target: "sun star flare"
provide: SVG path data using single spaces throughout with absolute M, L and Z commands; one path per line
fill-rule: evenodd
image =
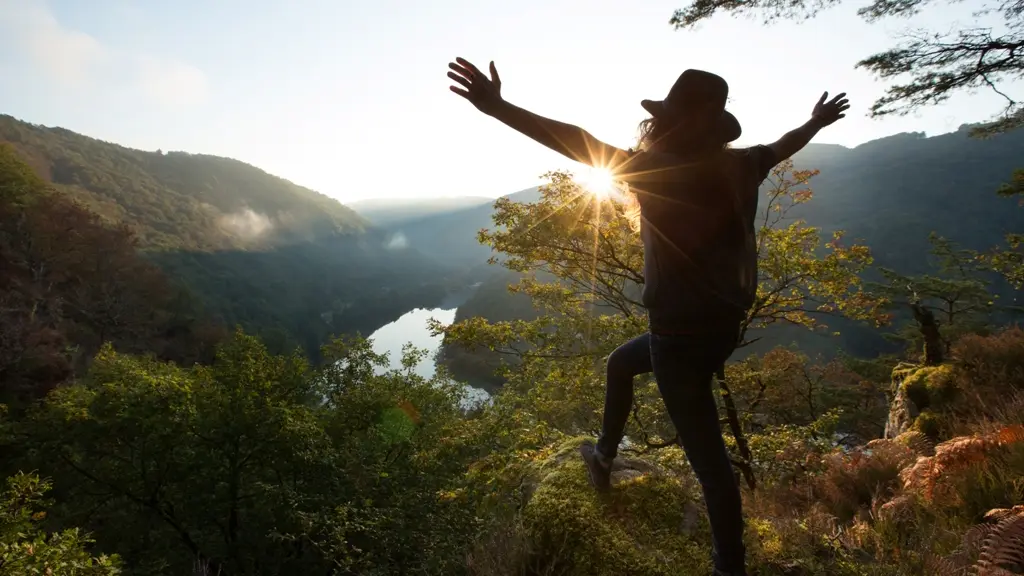
M 610 196 L 614 189 L 615 185 L 614 177 L 609 169 L 600 167 L 592 167 L 587 169 L 578 176 L 577 181 L 586 191 L 594 195 L 602 198 Z

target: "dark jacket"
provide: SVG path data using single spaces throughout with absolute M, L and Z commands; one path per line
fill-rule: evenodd
M 648 309 L 651 332 L 692 334 L 732 330 L 744 318 L 754 301 L 757 284 L 757 248 L 755 224 L 760 185 L 776 162 L 773 152 L 765 145 L 741 149 L 725 149 L 688 159 L 668 154 L 639 152 L 630 163 L 646 175 L 641 181 L 631 183 L 631 189 L 636 192 L 641 210 L 641 234 L 644 246 L 645 272 L 643 304 Z

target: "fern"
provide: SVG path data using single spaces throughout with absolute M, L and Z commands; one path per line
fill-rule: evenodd
M 922 456 L 926 457 L 935 455 L 935 444 L 922 432 L 916 430 L 912 430 L 903 433 L 896 437 L 894 441 L 906 446 L 918 456 Z
M 978 576 L 1001 576 L 1005 574 L 1021 574 L 1024 570 L 1024 515 L 1018 512 L 1005 517 L 997 523 L 984 542 L 980 556 L 976 565 Z
M 1009 509 L 994 509 L 986 514 L 983 522 L 967 530 L 958 549 L 946 557 L 939 559 L 933 568 L 937 576 L 995 576 L 1018 575 L 1024 573 L 1024 506 L 1016 506 Z
M 928 500 L 933 500 L 937 497 L 952 497 L 941 483 L 943 479 L 948 479 L 950 474 L 975 466 L 986 467 L 990 462 L 990 458 L 995 450 L 1024 441 L 1024 426 L 1015 425 L 1005 427 L 988 434 L 958 437 L 939 444 L 935 449 L 934 456 L 920 457 L 913 465 L 906 468 L 900 473 L 905 489 L 918 491 Z

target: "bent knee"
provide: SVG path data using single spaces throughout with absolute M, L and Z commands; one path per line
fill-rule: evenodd
M 636 354 L 631 352 L 628 348 L 620 347 L 613 351 L 607 358 L 606 369 L 609 377 L 627 378 L 631 378 L 641 373 L 650 372 L 649 362 L 637 361 L 642 359 L 639 359 Z

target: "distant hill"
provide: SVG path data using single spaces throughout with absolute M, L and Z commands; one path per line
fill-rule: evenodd
M 491 254 L 490 248 L 478 243 L 476 236 L 480 229 L 492 227 L 493 200 L 483 204 L 440 213 L 413 220 L 398 223 L 385 227 L 398 237 L 404 239 L 407 243 L 445 265 L 464 268 L 484 265 Z M 540 199 L 539 188 L 533 187 L 506 196 L 518 202 L 531 202 Z
M 1001 242 L 1007 230 L 1019 229 L 1024 213 L 1016 210 L 1013 202 L 996 196 L 993 191 L 1024 163 L 1024 130 L 983 140 L 968 138 L 969 125 L 955 132 L 926 138 L 923 133 L 905 133 L 871 141 L 853 148 L 829 144 L 811 144 L 793 158 L 796 168 L 821 170 L 811 183 L 815 193 L 812 201 L 792 213 L 827 231 L 844 229 L 849 239 L 859 239 L 872 247 L 879 265 L 898 267 L 909 272 L 921 271 L 918 257 L 928 250 L 928 234 L 934 230 L 966 246 L 980 249 Z M 405 235 L 411 245 L 450 264 L 471 265 L 482 263 L 490 256 L 488 248 L 474 246 L 478 230 L 491 227 L 492 204 L 437 214 L 387 228 Z M 540 196 L 536 188 L 508 195 L 518 201 L 534 201 Z
M 366 335 L 412 308 L 434 306 L 461 281 L 448 269 L 414 249 L 391 244 L 391 233 L 372 226 L 365 218 L 331 198 L 233 159 L 202 155 L 140 151 L 93 139 L 64 129 L 38 126 L 0 115 L 0 144 L 6 143 L 54 189 L 99 216 L 109 224 L 123 224 L 134 232 L 143 254 L 200 299 L 210 316 L 227 325 L 239 324 L 264 338 L 276 352 L 302 346 L 311 357 L 318 357 L 320 345 L 332 334 L 360 332 Z
M 202 316 L 189 294 L 173 287 L 166 275 L 137 253 L 128 230 L 105 224 L 94 214 L 54 190 L 27 166 L 12 147 L 0 142 L 0 401 L 18 412 L 66 380 L 82 373 L 101 346 L 108 343 L 127 353 L 149 354 L 186 365 L 211 360 L 214 347 L 225 331 Z
M 375 225 L 382 226 L 392 226 L 438 214 L 492 203 L 493 199 L 485 197 L 468 196 L 462 197 L 427 198 L 368 199 L 349 203 L 347 205 Z
M 1007 232 L 1021 229 L 1024 215 L 1014 201 L 996 196 L 995 190 L 1010 178 L 1013 171 L 1024 166 L 1024 131 L 1015 131 L 988 139 L 968 138 L 969 126 L 963 126 L 956 132 L 930 137 L 920 133 L 904 133 L 868 142 L 842 152 L 826 147 L 811 145 L 794 159 L 797 167 L 821 170 L 811 183 L 816 196 L 796 214 L 827 231 L 843 229 L 850 239 L 859 239 L 871 247 L 877 264 L 896 268 L 909 273 L 923 272 L 926 268 L 922 257 L 929 248 L 928 235 L 934 231 L 969 248 L 984 249 L 1001 242 Z

